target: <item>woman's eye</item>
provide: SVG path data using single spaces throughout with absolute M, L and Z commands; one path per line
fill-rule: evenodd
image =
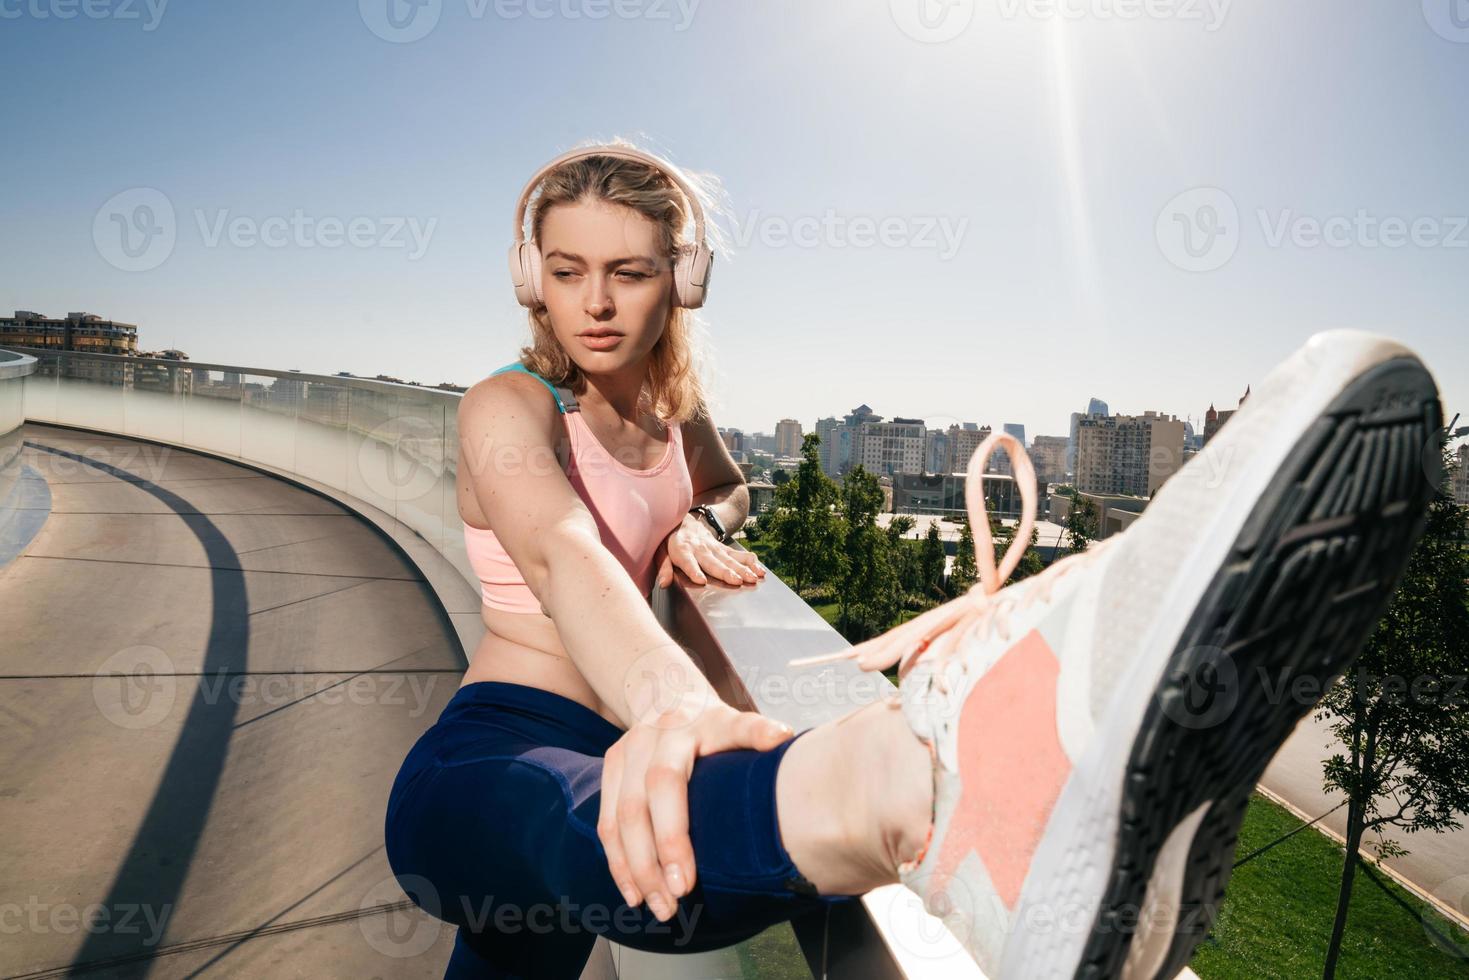
M 639 273 L 623 271 L 617 274 L 633 280 L 639 280 L 647 278 L 647 276 Z

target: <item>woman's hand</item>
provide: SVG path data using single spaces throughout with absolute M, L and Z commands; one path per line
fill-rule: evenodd
M 683 520 L 660 545 L 654 560 L 658 568 L 656 583 L 667 588 L 673 581 L 675 567 L 681 569 L 697 584 L 703 585 L 712 577 L 734 585 L 755 584 L 766 575 L 766 570 L 754 554 L 720 542 L 706 522 L 694 514 L 686 514 Z
M 633 726 L 605 752 L 597 833 L 603 845 L 612 877 L 629 907 L 635 908 L 645 900 L 658 921 L 667 921 L 676 912 L 676 900 L 691 891 L 695 884 L 695 861 L 689 831 L 687 786 L 696 757 L 737 748 L 770 750 L 794 735 L 790 728 L 755 712 L 742 712 L 726 704 L 710 693 L 679 698 L 682 703 Z

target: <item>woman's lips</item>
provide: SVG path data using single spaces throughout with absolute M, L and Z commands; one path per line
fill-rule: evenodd
M 600 335 L 582 334 L 580 338 L 584 345 L 594 350 L 608 350 L 616 346 L 623 338 L 622 334 L 604 334 Z

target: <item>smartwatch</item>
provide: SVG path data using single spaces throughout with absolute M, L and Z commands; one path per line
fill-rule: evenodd
M 708 523 L 721 543 L 728 543 L 730 537 L 724 526 L 712 508 L 704 503 L 690 508 L 689 513 L 701 515 Z

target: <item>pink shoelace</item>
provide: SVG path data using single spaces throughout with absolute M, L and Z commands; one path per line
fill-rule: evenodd
M 998 624 L 1003 636 L 1008 636 L 1008 612 L 1011 605 L 1000 596 L 1004 581 L 1014 572 L 1030 543 L 1037 508 L 1034 466 L 1020 441 L 1006 432 L 992 432 L 973 453 L 966 472 L 966 507 L 974 540 L 978 581 L 962 595 L 873 638 L 841 651 L 787 661 L 789 666 L 806 666 L 855 658 L 861 670 L 882 670 L 898 662 L 900 681 L 927 650 L 941 660 L 951 656 L 966 629 L 977 624 Z M 1022 499 L 1022 514 L 1016 533 L 1002 559 L 996 564 L 983 487 L 983 471 L 989 455 L 997 446 L 1005 449 L 1011 460 Z M 1048 601 L 1054 581 L 1111 542 L 1099 543 L 1092 551 L 1058 562 L 1031 580 L 1035 585 L 1020 602 L 1025 604 L 1037 598 Z

